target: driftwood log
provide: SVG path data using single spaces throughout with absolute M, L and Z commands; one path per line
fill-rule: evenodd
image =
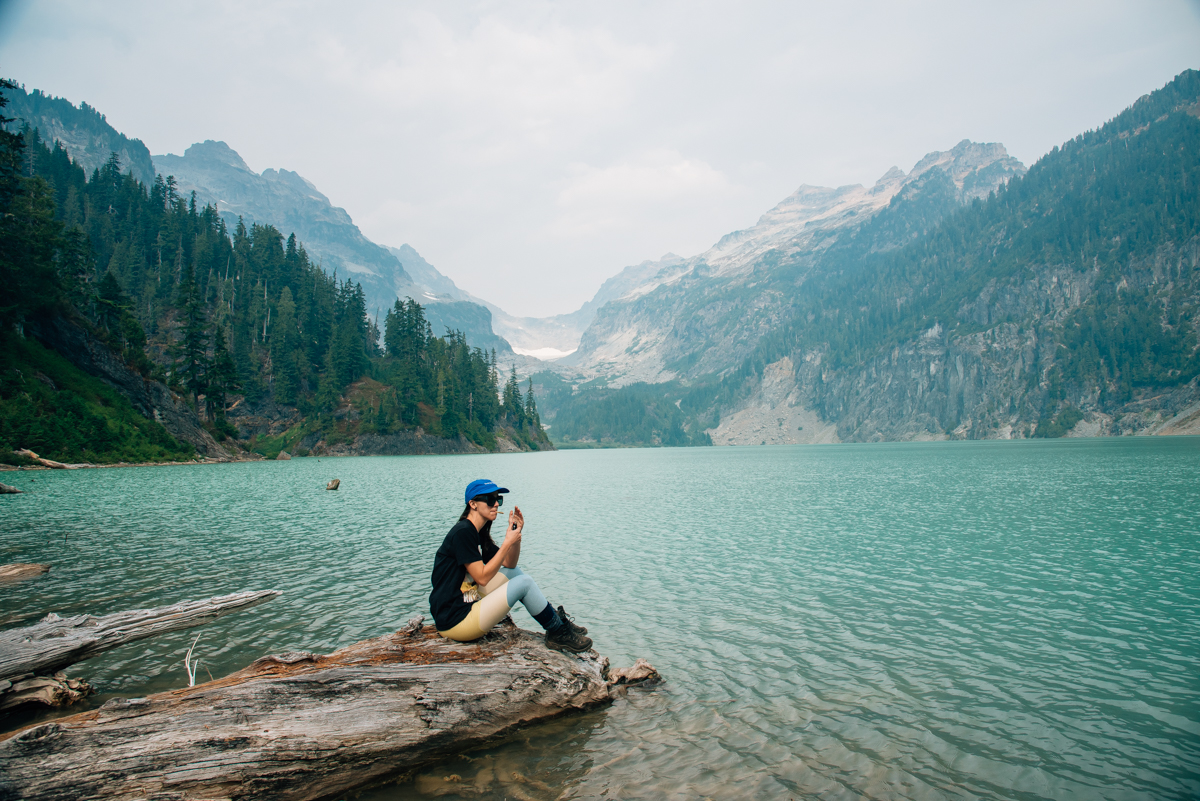
M 15 453 L 32 460 L 43 466 L 53 469 L 76 469 L 84 467 L 92 467 L 91 463 L 66 464 L 41 457 L 36 453 L 27 449 L 18 449 Z
M 340 483 L 340 479 L 335 478 L 328 483 L 326 489 L 329 490 L 338 490 Z
M 232 612 L 254 606 L 277 597 L 280 592 L 272 590 L 236 593 L 200 601 L 191 601 L 145 610 L 134 610 L 102 616 L 82 615 L 64 618 L 52 613 L 33 626 L 0 631 L 0 710 L 30 701 L 60 706 L 72 703 L 90 692 L 92 687 L 81 682 L 67 679 L 58 672 L 64 668 L 130 642 L 170 632 L 203 625 Z
M 523 724 L 609 703 L 613 686 L 606 680 L 608 660 L 591 651 L 577 656 L 547 649 L 542 637 L 505 623 L 474 644 L 444 640 L 417 618 L 397 633 L 351 645 L 325 657 L 303 652 L 264 657 L 242 671 L 208 683 L 138 699 L 111 701 L 101 708 L 4 735 L 0 745 L 0 798 L 51 799 L 202 799 L 316 799 L 336 797 L 353 789 L 407 774 L 422 766 L 499 737 Z
M 0 494 L 22 494 L 23 491 L 15 487 L 6 484 L 0 483 Z

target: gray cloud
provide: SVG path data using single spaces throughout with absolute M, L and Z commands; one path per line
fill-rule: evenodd
M 226 140 L 256 170 L 279 166 L 298 171 L 349 212 L 368 236 L 383 244 L 409 243 L 460 284 L 517 314 L 543 315 L 573 310 L 620 267 L 672 251 L 686 255 L 701 251 L 726 232 L 746 225 L 801 184 L 871 183 L 894 164 L 908 170 L 926 151 L 948 148 L 963 138 L 1002 142 L 1026 164 L 1073 135 L 1098 124 L 1197 61 L 1200 25 L 1196 2 L 873 3 L 489 2 L 184 4 L 52 2 L 11 4 L 0 11 L 0 69 L 19 82 L 98 107 L 116 127 L 163 154 L 207 138 Z

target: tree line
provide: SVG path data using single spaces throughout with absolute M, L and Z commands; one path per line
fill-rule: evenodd
M 272 225 L 239 222 L 230 230 L 214 205 L 198 205 L 195 194 L 181 195 L 172 176 L 157 176 L 149 187 L 124 172 L 115 153 L 89 176 L 60 143 L 42 141 L 39 131 L 26 125 L 15 131 L 8 119 L 0 144 L 0 204 L 5 212 L 0 244 L 0 311 L 19 337 L 26 322 L 63 313 L 81 320 L 133 369 L 186 395 L 217 436 L 237 435 L 228 418 L 231 396 L 242 396 L 249 405 L 271 402 L 296 408 L 312 423 L 353 435 L 360 430 L 388 433 L 419 426 L 438 436 L 464 436 L 480 444 L 494 443 L 494 427 L 503 424 L 531 443 L 546 443 L 531 391 L 523 396 L 512 377 L 502 388 L 494 355 L 467 346 L 460 332 L 434 336 L 415 301 L 398 301 L 385 320 L 385 332 L 367 314 L 361 285 L 326 274 L 293 235 L 286 237 Z M 385 387 L 350 432 L 334 414 L 351 386 L 367 377 Z

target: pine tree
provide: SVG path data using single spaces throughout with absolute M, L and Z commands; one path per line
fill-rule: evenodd
M 221 421 L 225 419 L 226 407 L 228 395 L 241 389 L 235 362 L 228 348 L 223 328 L 217 326 L 214 335 L 214 351 L 212 364 L 208 374 L 209 383 L 205 391 L 210 419 Z
M 181 359 L 176 372 L 182 376 L 183 385 L 191 392 L 193 406 L 198 407 L 200 395 L 206 387 L 207 355 L 207 342 L 205 308 L 198 291 L 190 263 L 188 263 L 183 270 L 179 291 L 179 303 L 182 313 L 182 339 L 180 351 Z
M 117 279 L 110 270 L 106 270 L 99 283 L 97 295 L 97 320 L 107 333 L 118 326 L 123 308 L 127 305 L 127 299 Z
M 509 424 L 515 427 L 520 427 L 524 422 L 524 406 L 514 363 L 511 367 L 510 377 L 504 387 L 502 404 L 504 416 Z
M 524 412 L 526 423 L 535 434 L 540 430 L 540 419 L 537 411 L 532 382 L 532 378 L 530 377 L 527 384 L 527 390 L 525 396 Z
M 316 401 L 318 408 L 323 412 L 332 412 L 338 405 L 341 395 L 341 386 L 339 385 L 338 372 L 335 362 L 334 347 L 331 343 L 324 360 L 324 368 L 319 380 Z
M 296 402 L 300 379 L 297 357 L 299 334 L 296 324 L 296 309 L 290 289 L 285 286 L 281 291 L 277 307 L 278 311 L 271 336 L 271 355 L 274 378 L 274 397 L 277 403 L 292 404 Z

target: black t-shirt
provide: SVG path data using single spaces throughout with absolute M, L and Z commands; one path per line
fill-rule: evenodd
M 480 533 L 469 520 L 464 519 L 456 523 L 448 533 L 436 554 L 431 579 L 433 588 L 428 600 L 438 631 L 446 631 L 465 619 L 473 603 L 464 600 L 461 585 L 467 576 L 466 565 L 478 561 L 489 562 L 500 549 Z

